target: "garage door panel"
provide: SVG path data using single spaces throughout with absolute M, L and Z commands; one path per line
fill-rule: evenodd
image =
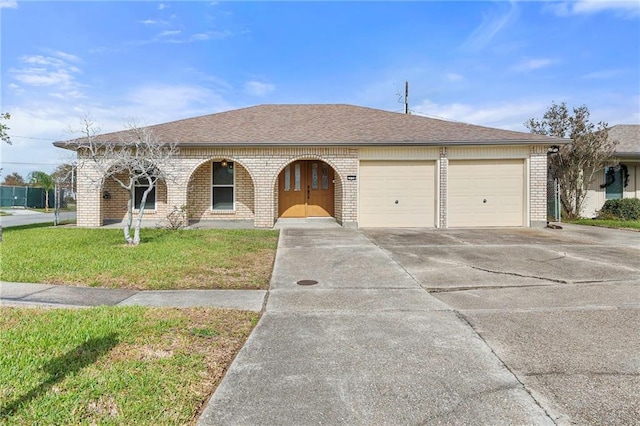
M 360 227 L 433 227 L 435 219 L 435 161 L 406 161 L 398 162 L 376 161 L 361 161 L 360 166 L 359 223 Z
M 453 160 L 449 162 L 448 173 L 448 227 L 524 226 L 525 189 L 524 160 L 520 159 L 508 160 Z

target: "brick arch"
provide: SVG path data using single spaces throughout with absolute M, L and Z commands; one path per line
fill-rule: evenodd
M 99 187 L 99 207 L 101 214 L 101 220 L 102 224 L 111 221 L 121 221 L 126 219 L 129 197 L 128 192 L 117 182 L 113 179 L 102 175 Z M 165 179 L 158 179 L 156 183 L 156 197 L 154 210 L 145 210 L 144 219 L 164 219 L 168 213 L 168 186 Z M 112 166 L 106 171 L 108 172 L 114 167 Z M 108 198 L 105 198 L 105 193 L 108 193 Z M 126 173 L 122 173 L 123 178 Z
M 255 202 L 256 184 L 254 174 L 245 162 L 232 155 L 214 155 L 197 163 L 192 169 L 184 185 L 185 198 L 189 216 L 193 220 L 255 220 L 255 214 L 256 206 Z M 222 159 L 232 162 L 237 166 L 235 175 L 236 183 L 234 196 L 235 204 L 235 210 L 221 211 L 211 209 L 212 198 L 211 191 L 211 164 Z
M 324 162 L 331 166 L 334 171 L 341 182 L 344 180 L 342 175 L 342 171 L 336 166 L 334 162 L 327 158 L 320 155 L 310 154 L 304 154 L 289 158 L 282 164 L 279 167 L 275 173 L 275 175 L 271 176 L 271 186 L 275 185 L 277 189 L 279 174 L 284 170 L 286 166 L 291 164 L 296 161 L 303 160 L 319 160 Z
M 187 185 L 191 180 L 194 173 L 202 166 L 208 162 L 225 159 L 225 160 L 240 164 L 247 172 L 251 178 L 252 184 L 255 189 L 256 181 L 256 177 L 251 169 L 244 161 L 239 159 L 235 156 L 231 155 L 215 155 L 201 161 L 192 167 L 187 180 Z
M 340 222 L 342 221 L 342 209 L 344 196 L 343 173 L 332 160 L 317 154 L 303 154 L 295 156 L 289 158 L 279 166 L 274 175 L 271 176 L 271 188 L 273 188 L 273 196 L 274 200 L 273 211 L 273 217 L 277 220 L 278 216 L 279 202 L 278 192 L 279 194 L 279 176 L 288 165 L 300 160 L 318 160 L 326 163 L 334 170 L 334 177 L 336 180 L 334 188 L 334 213 L 333 217 Z

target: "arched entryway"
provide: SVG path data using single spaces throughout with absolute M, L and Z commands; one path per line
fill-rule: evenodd
M 279 174 L 277 187 L 278 203 L 278 218 L 287 218 L 328 217 L 335 217 L 336 204 L 335 200 L 336 192 L 335 183 L 336 175 L 334 169 L 327 163 L 318 159 L 301 159 L 288 164 Z
M 187 208 L 190 219 L 194 221 L 209 220 L 253 220 L 255 209 L 254 205 L 255 195 L 253 178 L 245 166 L 235 158 L 227 156 L 228 157 L 215 157 L 202 162 L 192 172 L 187 185 Z
M 126 219 L 128 210 L 129 194 L 115 179 L 116 178 L 123 182 L 127 183 L 129 178 L 126 174 L 122 173 L 114 176 L 105 178 L 100 191 L 101 197 L 100 207 L 103 225 L 105 224 L 122 221 Z M 156 183 L 154 189 L 148 194 L 144 208 L 144 218 L 149 219 L 162 220 L 168 215 L 167 196 L 167 185 L 165 181 L 160 179 Z M 139 182 L 135 183 L 133 192 L 134 202 L 133 213 L 137 214 L 141 205 L 142 195 L 148 187 L 148 182 L 142 178 Z

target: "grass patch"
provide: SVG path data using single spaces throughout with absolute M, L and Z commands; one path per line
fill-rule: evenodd
M 12 214 L 3 210 L 0 210 L 0 216 L 11 216 Z
M 78 285 L 136 289 L 262 289 L 268 288 L 277 242 L 278 231 L 242 230 L 180 230 L 142 229 L 142 243 L 136 247 L 125 245 L 121 229 L 97 229 L 40 227 L 31 225 L 27 227 L 7 228 L 3 231 L 3 241 L 0 246 L 2 261 L 0 280 L 7 281 Z
M 259 313 L 212 309 L 170 309 L 131 307 L 100 307 L 87 309 L 34 309 L 0 308 L 0 424 L 191 424 L 221 379 L 226 369 L 258 320 Z M 197 334 L 191 330 L 208 330 Z
M 581 225 L 586 225 L 603 227 L 621 229 L 636 229 L 640 230 L 640 221 L 635 221 L 629 220 L 625 221 L 621 220 L 613 220 L 591 219 L 577 219 L 568 222 L 571 223 Z

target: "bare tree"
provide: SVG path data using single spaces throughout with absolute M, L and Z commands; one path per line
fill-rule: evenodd
M 51 175 L 54 179 L 57 184 L 66 191 L 70 193 L 75 193 L 76 189 L 75 174 L 75 164 L 64 162 L 66 163 L 59 164 Z
M 549 170 L 553 177 L 558 179 L 560 184 L 560 196 L 563 209 L 569 220 L 579 217 L 589 187 L 592 183 L 597 172 L 603 170 L 608 163 L 617 145 L 617 141 L 608 139 L 607 123 L 601 121 L 596 125 L 590 122 L 590 110 L 584 105 L 573 109 L 573 114 L 570 114 L 565 102 L 558 104 L 553 102 L 544 114 L 542 120 L 531 119 L 523 124 L 533 133 L 565 138 L 571 138 L 573 142 L 562 147 L 557 154 L 550 155 L 549 162 Z
M 138 126 L 135 122 L 128 123 L 125 131 L 117 133 L 118 140 L 109 139 L 109 135 L 99 135 L 99 129 L 90 118 L 84 118 L 81 131 L 83 137 L 67 143 L 77 150 L 79 160 L 78 167 L 91 167 L 99 179 L 93 184 L 100 189 L 105 179 L 111 179 L 128 193 L 127 216 L 123 229 L 125 241 L 131 245 L 138 245 L 140 241 L 140 229 L 148 196 L 154 190 L 159 180 L 170 181 L 174 180 L 171 170 L 170 163 L 178 151 L 175 143 L 161 142 L 154 135 L 150 128 Z M 135 190 L 136 186 L 144 187 L 134 224 Z M 134 230 L 131 237 L 131 228 L 133 224 Z
M 7 132 L 10 128 L 4 123 L 1 121 L 7 121 L 11 118 L 9 113 L 0 113 L 0 140 L 6 142 L 6 143 L 11 145 L 12 143 L 9 135 Z

